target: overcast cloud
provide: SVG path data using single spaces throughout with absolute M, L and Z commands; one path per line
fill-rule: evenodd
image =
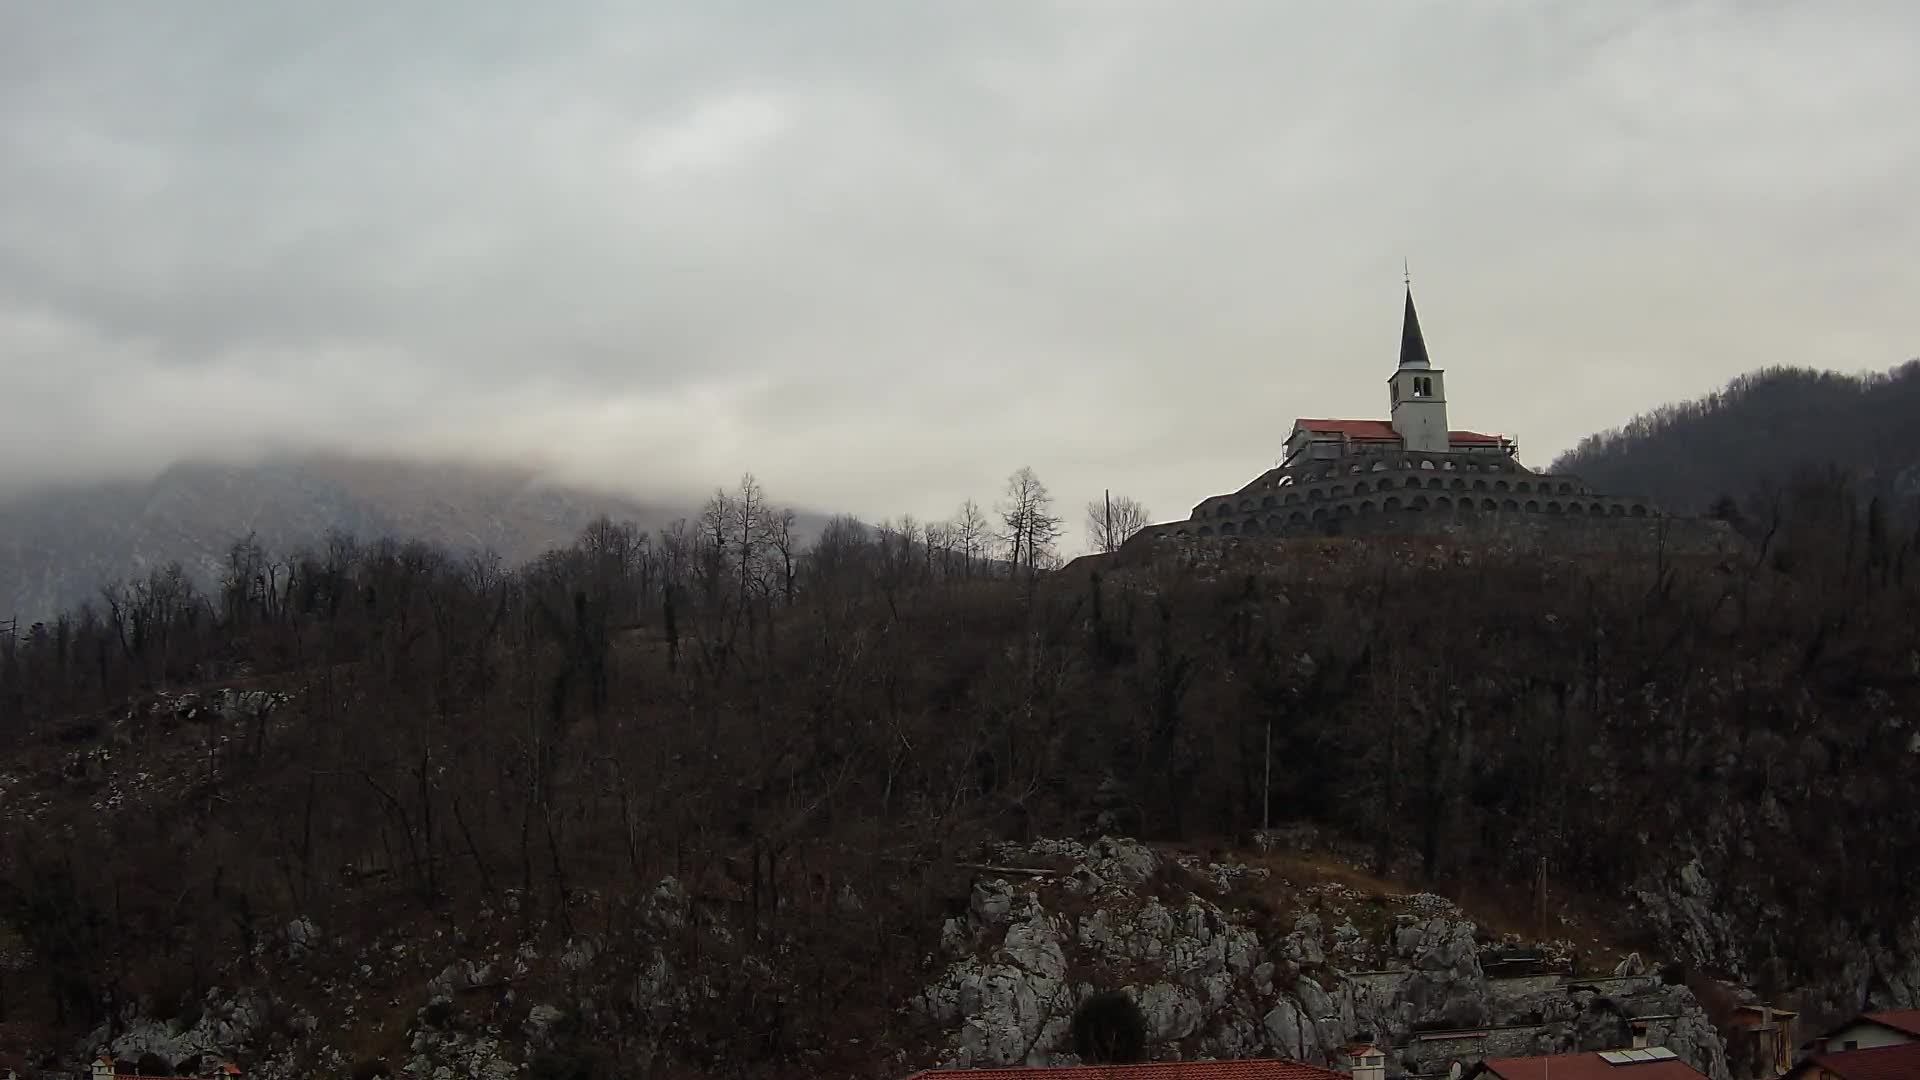
M 0 6 L 0 473 L 13 484 L 309 443 L 526 460 L 644 494 L 707 489 L 751 468 L 782 500 L 867 514 L 943 515 L 968 494 L 992 500 L 1009 470 L 1030 463 L 1070 507 L 1112 486 L 1169 518 L 1271 465 L 1293 416 L 1384 416 L 1406 256 L 1435 362 L 1447 368 L 1454 426 L 1515 433 L 1535 466 L 1590 432 L 1767 363 L 1879 370 L 1919 354 L 1920 6 L 1905 0 L 1568 0 L 1553 2 L 991 0 L 644 4 L 507 0 L 239 4 L 175 1 L 148 5 L 16 2 Z

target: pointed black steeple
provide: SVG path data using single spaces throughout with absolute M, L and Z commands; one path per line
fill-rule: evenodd
M 1400 368 L 1430 368 L 1429 357 L 1417 316 L 1409 285 L 1407 289 L 1403 322 L 1403 332 L 1399 362 Z

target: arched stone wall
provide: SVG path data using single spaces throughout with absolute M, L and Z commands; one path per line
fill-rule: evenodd
M 1533 473 L 1514 462 L 1468 453 L 1437 454 L 1380 451 L 1270 470 L 1238 492 L 1203 501 L 1177 532 L 1172 525 L 1156 527 L 1155 536 L 1271 536 L 1323 531 L 1344 518 L 1367 517 L 1379 528 L 1390 528 L 1389 518 L 1423 512 L 1443 520 L 1498 515 L 1658 518 L 1659 511 L 1641 499 L 1601 496 L 1587 490 L 1576 478 Z

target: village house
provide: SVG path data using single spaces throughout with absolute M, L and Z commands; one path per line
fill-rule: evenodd
M 1793 1067 L 1780 1080 L 1920 1080 L 1920 1041 L 1882 1045 L 1866 1049 L 1827 1051 L 1817 1052 Z
M 913 1076 L 908 1080 L 1385 1080 L 1384 1054 L 1369 1046 L 1350 1049 L 1354 1063 L 1353 1075 L 1285 1059 L 1261 1059 L 1163 1062 L 1131 1064 L 926 1070 Z
M 233 1062 L 221 1062 L 200 1076 L 177 1076 L 177 1070 L 168 1070 L 166 1074 L 156 1076 L 142 1073 L 133 1062 L 118 1060 L 104 1054 L 95 1059 L 91 1066 L 89 1080 L 242 1080 L 243 1073 Z
M 1920 1009 L 1904 1009 L 1863 1013 L 1810 1041 L 1808 1047 L 1816 1053 L 1823 1053 L 1862 1050 L 1920 1042 Z
M 1644 1047 L 1635 1049 L 1518 1057 L 1490 1058 L 1465 1071 L 1461 1080 L 1471 1080 L 1483 1076 L 1490 1080 L 1705 1080 L 1704 1075 L 1664 1047 Z

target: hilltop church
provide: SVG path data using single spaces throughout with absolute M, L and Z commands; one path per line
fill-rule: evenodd
M 1449 427 L 1444 370 L 1432 364 L 1408 285 L 1398 363 L 1387 380 L 1389 419 L 1296 419 L 1285 443 L 1281 463 L 1237 490 L 1202 500 L 1186 520 L 1150 526 L 1128 543 L 1221 537 L 1417 533 L 1457 525 L 1521 524 L 1530 519 L 1643 519 L 1661 516 L 1646 499 L 1595 493 L 1575 477 L 1534 472 L 1519 463 L 1515 439 Z

